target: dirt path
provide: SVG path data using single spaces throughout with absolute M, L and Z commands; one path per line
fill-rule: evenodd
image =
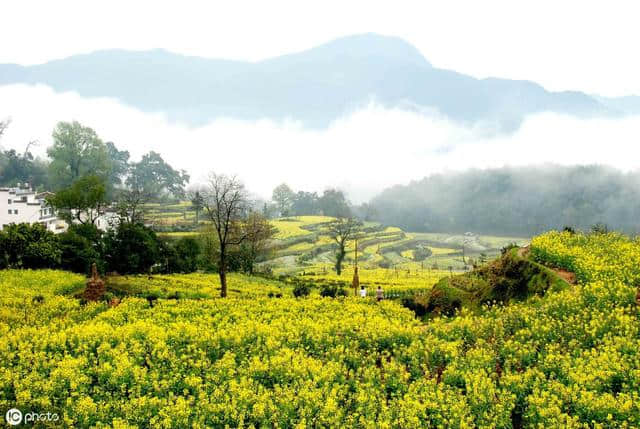
M 564 269 L 558 269 L 550 267 L 547 267 L 558 275 L 562 279 L 569 284 L 574 285 L 577 283 L 575 273 L 569 271 Z M 530 251 L 530 246 L 526 246 L 518 249 L 517 253 L 519 257 L 524 258 L 528 258 Z
M 575 285 L 577 281 L 576 282 L 576 277 L 575 273 L 562 269 L 552 269 L 557 275 L 568 283 L 572 285 Z

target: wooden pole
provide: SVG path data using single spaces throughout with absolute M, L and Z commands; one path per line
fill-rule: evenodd
M 354 296 L 358 296 L 359 281 L 358 270 L 358 254 L 357 237 L 355 240 L 355 260 L 354 273 L 352 283 L 352 285 L 354 289 Z

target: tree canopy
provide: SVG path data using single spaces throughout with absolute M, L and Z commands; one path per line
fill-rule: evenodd
M 83 224 L 94 224 L 101 212 L 108 204 L 105 182 L 103 178 L 95 175 L 88 175 L 79 178 L 71 185 L 67 188 L 61 190 L 47 198 L 47 202 L 55 209 L 60 217 L 69 223 L 76 222 Z
M 167 163 L 157 152 L 151 151 L 143 156 L 141 160 L 130 164 L 128 175 L 125 182 L 127 186 L 150 198 L 155 198 L 166 192 L 178 198 L 184 197 L 185 193 L 185 187 L 189 180 L 189 175 L 183 170 L 176 170 Z
M 73 122 L 59 122 L 53 132 L 53 145 L 47 149 L 47 153 L 51 160 L 49 167 L 49 173 L 50 181 L 56 190 L 68 187 L 81 177 L 88 175 L 100 176 L 106 180 L 111 176 L 112 166 L 107 147 L 98 136 L 94 130 L 75 121 Z

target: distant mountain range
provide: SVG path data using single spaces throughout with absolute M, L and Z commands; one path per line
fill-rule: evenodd
M 534 82 L 492 78 L 478 79 L 452 71 L 433 67 L 416 48 L 401 39 L 372 34 L 345 37 L 305 51 L 256 62 L 246 62 L 185 56 L 161 50 L 143 51 L 110 50 L 75 56 L 32 66 L 9 64 L 0 65 L 0 85 L 20 83 L 50 85 L 55 91 L 74 91 L 85 97 L 110 97 L 145 111 L 166 113 L 170 119 L 197 125 L 222 117 L 245 119 L 292 119 L 314 128 L 326 127 L 332 120 L 374 101 L 384 106 L 415 111 L 436 112 L 454 121 L 470 125 L 482 124 L 497 132 L 516 130 L 527 114 L 548 111 L 584 117 L 613 117 L 640 113 L 640 97 L 606 98 L 573 91 L 550 92 Z

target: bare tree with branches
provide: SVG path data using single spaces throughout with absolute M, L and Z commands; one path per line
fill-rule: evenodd
M 259 213 L 254 211 L 249 214 L 243 224 L 243 231 L 246 236 L 245 242 L 242 244 L 243 266 L 244 271 L 253 276 L 255 264 L 259 257 L 266 252 L 269 241 L 276 232 L 276 228 L 272 225 L 266 217 Z
M 331 223 L 328 227 L 329 235 L 338 245 L 335 256 L 336 260 L 335 267 L 337 275 L 341 275 L 342 269 L 342 264 L 346 255 L 346 246 L 348 241 L 357 237 L 361 229 L 362 223 L 358 220 L 352 217 L 346 218 L 339 218 Z
M 203 201 L 203 206 L 216 234 L 218 251 L 218 268 L 221 285 L 221 297 L 227 297 L 227 284 L 226 277 L 228 252 L 232 246 L 240 245 L 247 237 L 246 231 L 243 227 L 243 221 L 246 217 L 249 207 L 248 194 L 243 184 L 234 176 L 211 173 L 208 184 L 202 193 Z

